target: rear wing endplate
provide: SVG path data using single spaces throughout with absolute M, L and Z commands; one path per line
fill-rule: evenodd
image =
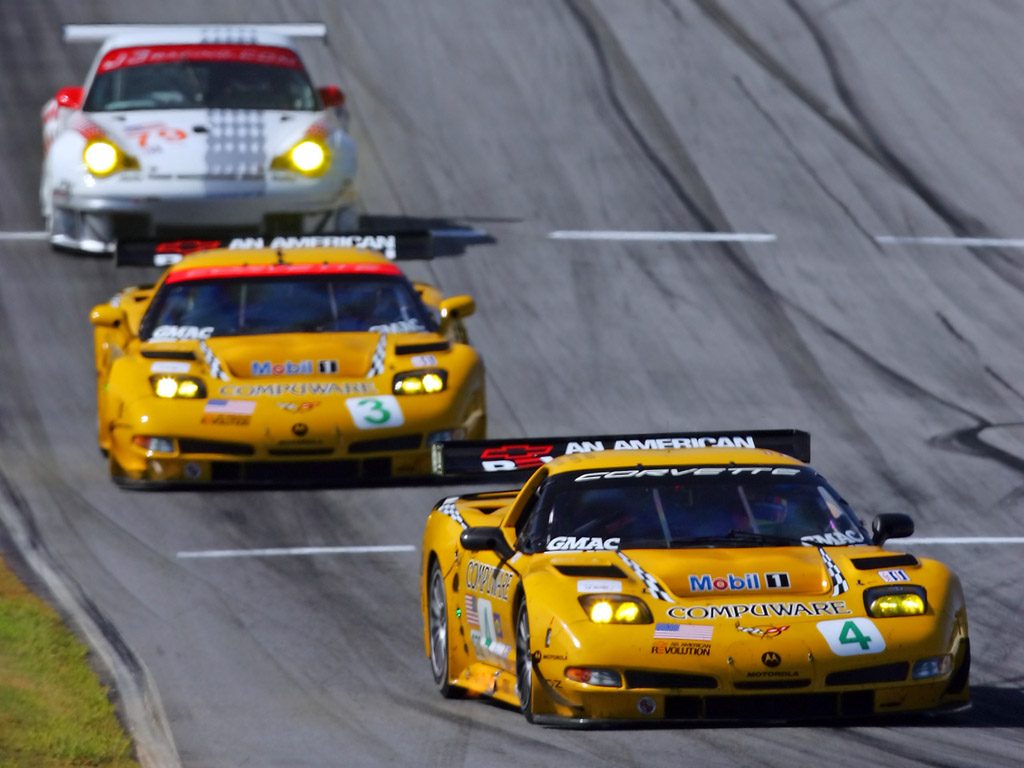
M 261 237 L 199 238 L 158 241 L 118 241 L 114 255 L 115 266 L 169 267 L 190 254 L 217 249 L 247 250 L 260 249 L 280 249 L 286 251 L 317 248 L 355 248 L 377 251 L 390 260 L 421 260 L 433 258 L 432 233 L 428 230 L 396 232 L 349 232 L 327 234 Z
M 779 452 L 804 462 L 810 461 L 810 434 L 803 431 L 789 429 L 721 432 L 673 432 L 669 433 L 550 437 L 517 439 L 443 442 L 434 445 L 432 451 L 432 470 L 435 475 L 481 478 L 498 476 L 504 481 L 510 474 L 521 475 L 531 473 L 537 468 L 559 456 L 570 454 L 581 454 L 604 450 L 657 450 L 671 448 L 761 448 Z
M 281 23 L 277 24 L 211 24 L 207 25 L 181 24 L 72 24 L 63 26 L 63 41 L 68 42 L 102 42 L 111 37 L 123 34 L 168 31 L 239 31 L 250 30 L 267 32 L 294 38 L 304 38 L 325 39 L 327 32 L 326 25 L 322 23 Z

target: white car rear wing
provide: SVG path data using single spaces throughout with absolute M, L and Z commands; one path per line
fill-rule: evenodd
M 178 24 L 113 24 L 63 25 L 63 38 L 65 42 L 102 42 L 111 37 L 123 34 L 172 31 L 237 30 L 247 30 L 267 32 L 294 38 L 308 38 L 325 39 L 327 34 L 326 25 L 322 23 L 282 23 L 278 24 L 220 24 L 200 25 Z

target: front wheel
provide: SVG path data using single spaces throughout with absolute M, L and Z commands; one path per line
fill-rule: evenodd
M 534 685 L 533 662 L 530 641 L 530 630 L 525 595 L 521 600 L 517 611 L 516 626 L 516 680 L 520 711 L 529 722 L 533 722 L 534 706 L 533 689 Z
M 430 660 L 433 677 L 440 693 L 446 698 L 459 698 L 463 690 L 450 683 L 449 639 L 447 598 L 444 579 L 439 565 L 436 560 L 431 564 L 428 580 L 428 628 L 430 644 Z

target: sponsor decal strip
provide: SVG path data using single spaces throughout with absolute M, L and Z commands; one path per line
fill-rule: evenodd
M 182 44 L 178 45 L 155 45 L 143 47 L 113 49 L 105 55 L 98 66 L 98 72 L 103 73 L 122 68 L 181 61 L 220 61 L 237 62 L 294 69 L 301 69 L 302 65 L 297 55 L 289 49 L 275 46 L 260 46 L 249 44 Z
M 847 606 L 845 600 L 802 602 L 734 603 L 700 606 L 688 606 L 676 605 L 666 610 L 669 618 L 679 620 L 710 620 L 724 618 L 736 620 L 744 616 L 759 618 L 814 616 L 839 616 L 853 613 Z
M 204 550 L 180 551 L 175 554 L 178 559 L 205 559 L 259 557 L 333 555 L 338 554 L 363 554 L 404 553 L 417 551 L 414 545 L 373 545 L 371 546 L 320 546 L 281 548 Z
M 674 601 L 670 594 L 660 585 L 655 577 L 646 571 L 637 563 L 629 557 L 623 552 L 619 550 L 618 555 L 642 582 L 652 596 L 661 601 L 672 603 Z

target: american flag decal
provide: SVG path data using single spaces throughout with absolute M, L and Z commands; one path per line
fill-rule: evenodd
M 479 618 L 477 606 L 477 597 L 472 595 L 465 595 L 465 605 L 466 609 L 465 616 L 467 623 L 474 626 L 479 626 Z
M 654 639 L 690 640 L 711 642 L 714 627 L 712 625 L 682 625 L 671 623 L 656 623 L 654 633 Z

